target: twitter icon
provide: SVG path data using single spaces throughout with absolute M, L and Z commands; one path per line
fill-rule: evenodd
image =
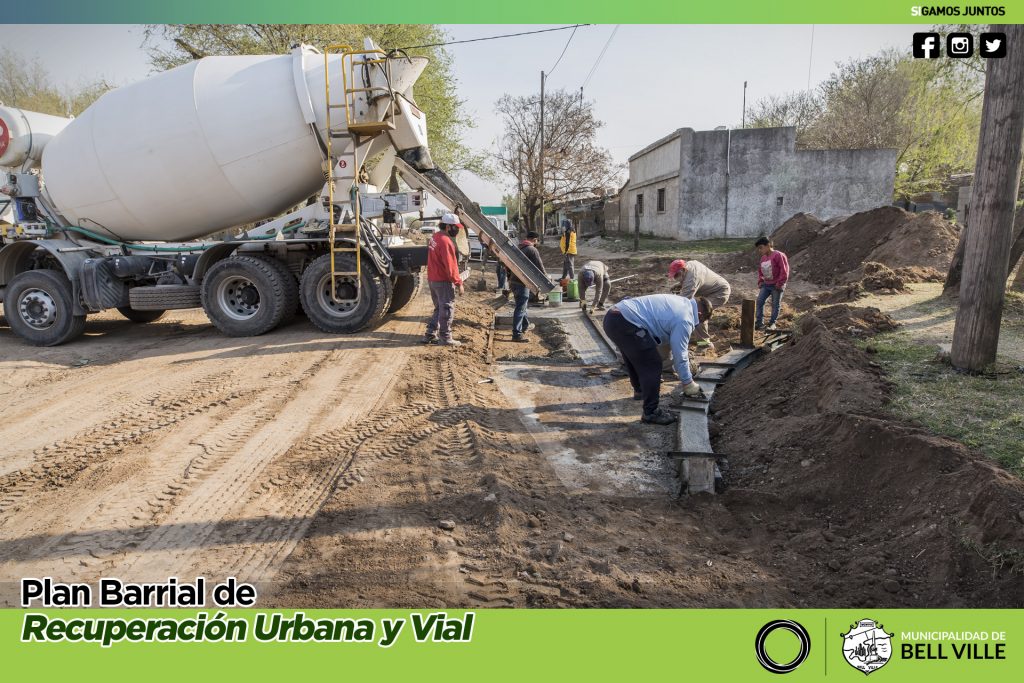
M 1006 38 L 1005 33 L 982 33 L 980 37 L 980 46 L 979 55 L 985 58 L 1002 58 L 1006 56 Z

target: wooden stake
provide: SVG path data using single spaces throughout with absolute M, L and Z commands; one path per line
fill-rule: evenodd
M 754 345 L 755 304 L 755 300 L 751 299 L 744 299 L 742 303 L 741 316 L 740 343 L 742 347 L 752 348 Z

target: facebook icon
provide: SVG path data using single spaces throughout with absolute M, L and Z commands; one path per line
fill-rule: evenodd
M 938 58 L 940 50 L 939 45 L 939 33 L 913 33 L 913 56 L 916 58 Z

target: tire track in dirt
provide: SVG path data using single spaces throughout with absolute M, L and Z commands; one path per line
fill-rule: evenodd
M 204 374 L 197 380 L 182 378 L 172 387 L 165 388 L 122 409 L 117 416 L 69 437 L 33 451 L 30 465 L 0 476 L 0 528 L 5 526 L 12 512 L 19 510 L 33 490 L 40 488 L 61 488 L 73 483 L 81 472 L 90 466 L 121 454 L 125 449 L 138 444 L 152 434 L 169 428 L 185 420 L 237 399 L 249 392 L 242 388 L 238 377 L 230 372 L 219 371 Z M 190 391 L 183 392 L 184 385 L 191 385 Z
M 75 577 L 92 572 L 97 561 L 117 563 L 107 559 L 113 554 L 126 551 L 139 542 L 173 507 L 179 497 L 185 495 L 207 476 L 221 466 L 237 444 L 257 427 L 270 421 L 276 416 L 278 403 L 287 397 L 290 385 L 316 373 L 325 358 L 325 354 L 311 362 L 309 358 L 289 360 L 265 376 L 265 387 L 244 393 L 225 403 L 221 411 L 207 413 L 167 436 L 150 450 L 167 455 L 149 459 L 149 453 L 139 454 L 145 465 L 137 476 L 116 481 L 97 497 L 77 499 L 78 514 L 68 514 L 64 527 L 72 527 L 75 531 L 59 535 L 35 550 L 32 555 L 40 558 L 69 556 L 83 558 L 69 566 L 69 573 Z
M 67 432 L 69 419 L 82 424 L 107 419 L 113 407 L 143 401 L 158 387 L 165 385 L 170 389 L 181 387 L 186 379 L 181 371 L 169 372 L 168 364 L 153 356 L 140 357 L 151 348 L 145 346 L 130 357 L 108 365 L 99 364 L 78 368 L 66 368 L 49 374 L 56 379 L 38 386 L 31 383 L 0 396 L 6 406 L 3 420 L 0 424 L 0 441 L 19 445 L 19 449 L 9 451 L 0 456 L 0 475 L 25 466 L 26 462 L 24 455 L 49 443 L 48 434 Z M 185 342 L 186 349 L 179 349 L 177 353 L 202 353 L 207 348 L 189 348 L 200 344 Z M 86 403 L 80 399 L 84 396 L 90 397 Z M 31 395 L 31 400 L 23 400 L 26 395 Z M 8 394 L 18 398 L 5 399 Z
M 276 538 L 278 547 L 292 548 L 309 524 L 282 525 L 261 507 L 252 508 L 253 492 L 276 487 L 285 480 L 273 475 L 272 465 L 282 459 L 291 469 L 295 444 L 323 424 L 346 424 L 362 414 L 386 393 L 406 357 L 397 351 L 382 354 L 375 348 L 345 350 L 343 342 L 340 351 L 332 351 L 320 372 L 300 382 L 282 406 L 274 421 L 258 429 L 221 467 L 181 501 L 154 531 L 126 559 L 124 573 L 139 578 L 198 573 L 208 576 L 223 576 L 224 556 L 254 555 L 251 561 L 264 566 L 261 550 L 268 535 Z M 409 319 L 389 322 L 385 327 L 390 336 L 412 333 L 422 323 Z M 326 478 L 312 481 L 298 502 L 320 499 Z M 301 518 L 309 503 L 284 510 L 285 518 Z M 236 574 L 248 576 L 244 570 Z
M 234 528 L 224 533 L 218 546 L 232 548 L 232 552 L 222 552 L 215 575 L 246 577 L 246 580 L 261 582 L 270 579 L 307 531 L 316 514 L 325 502 L 336 490 L 346 489 L 365 480 L 364 472 L 373 464 L 407 450 L 444 427 L 440 424 L 427 423 L 425 419 L 432 411 L 431 405 L 419 403 L 406 406 L 400 411 L 383 417 L 378 415 L 390 392 L 391 384 L 406 360 L 395 356 L 383 367 L 375 366 L 376 372 L 390 377 L 375 401 L 362 403 L 363 411 L 356 414 L 352 409 L 361 403 L 349 397 L 325 422 L 347 426 L 306 437 L 297 443 L 266 471 L 234 513 L 236 517 L 246 519 L 266 519 L 274 521 L 254 529 Z M 245 548 L 241 554 L 237 552 L 239 545 Z

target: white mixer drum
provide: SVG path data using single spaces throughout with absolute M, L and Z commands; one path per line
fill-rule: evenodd
M 208 57 L 105 94 L 44 147 L 42 163 L 47 194 L 64 217 L 75 224 L 123 240 L 178 242 L 277 214 L 316 192 L 323 185 L 320 151 L 300 108 L 291 55 L 267 56 Z M 304 75 L 313 100 L 323 88 L 322 58 L 306 57 Z

